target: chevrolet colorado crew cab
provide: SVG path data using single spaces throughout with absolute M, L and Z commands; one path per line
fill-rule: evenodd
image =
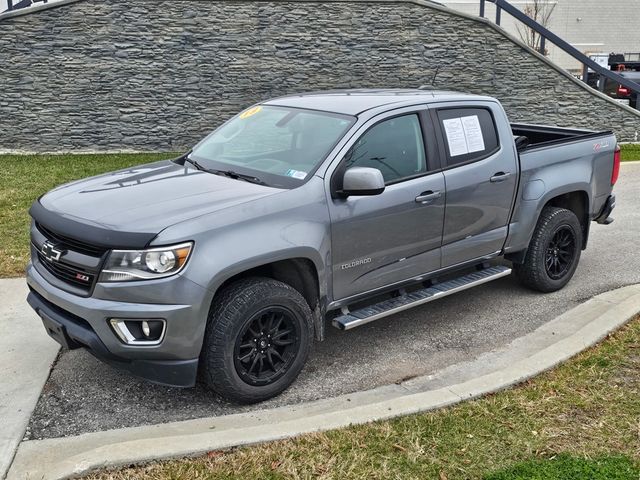
M 501 104 L 493 98 L 450 92 L 418 90 L 346 90 L 293 95 L 259 103 L 233 117 L 179 158 L 138 166 L 63 185 L 42 196 L 31 206 L 31 263 L 27 266 L 28 302 L 40 316 L 48 333 L 66 348 L 84 348 L 103 361 L 159 384 L 192 387 L 198 378 L 221 396 L 239 403 L 259 402 L 281 393 L 294 381 L 305 363 L 313 341 L 324 339 L 326 322 L 345 330 L 510 274 L 532 289 L 547 293 L 563 288 L 575 273 L 582 250 L 586 248 L 591 222 L 610 224 L 620 157 L 613 133 L 509 123 Z

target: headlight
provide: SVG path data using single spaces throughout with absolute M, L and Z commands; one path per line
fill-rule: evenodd
M 115 250 L 111 251 L 100 275 L 99 282 L 118 282 L 162 278 L 176 274 L 185 266 L 191 252 L 194 243 L 184 243 L 179 245 L 141 250 Z

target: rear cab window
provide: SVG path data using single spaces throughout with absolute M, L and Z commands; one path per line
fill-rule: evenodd
M 481 160 L 490 156 L 499 150 L 500 145 L 494 118 L 490 110 L 482 107 L 469 107 L 465 108 L 446 108 L 438 109 L 436 113 L 438 126 L 443 140 L 445 153 L 443 167 L 448 168 Z

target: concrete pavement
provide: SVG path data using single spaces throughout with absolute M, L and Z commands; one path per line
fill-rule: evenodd
M 99 432 L 63 438 L 22 442 L 7 480 L 37 479 L 56 480 L 80 475 L 99 468 L 109 468 L 152 460 L 198 454 L 229 447 L 279 439 L 310 432 L 336 428 L 434 409 L 499 390 L 523 381 L 558 364 L 597 342 L 640 312 L 640 285 L 633 285 L 600 295 L 547 323 L 526 336 L 515 340 L 503 349 L 487 353 L 472 361 L 451 367 L 435 374 L 370 390 L 293 406 L 288 406 L 254 412 L 149 426 Z
M 25 300 L 28 290 L 24 279 L 0 279 L 0 478 L 4 478 L 18 446 L 23 437 L 31 416 L 59 349 L 58 345 L 47 336 L 39 318 L 26 304 Z

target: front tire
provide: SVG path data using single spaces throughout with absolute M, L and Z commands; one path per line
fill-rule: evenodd
M 552 292 L 562 289 L 572 278 L 578 265 L 583 243 L 583 234 L 581 225 L 575 214 L 569 210 L 556 207 L 545 207 L 541 214 L 534 232 L 523 264 L 514 264 L 515 275 L 522 284 L 532 289 L 545 293 Z
M 300 293 L 287 284 L 272 279 L 256 277 L 240 280 L 227 287 L 214 299 L 208 321 L 200 362 L 201 376 L 207 386 L 223 397 L 234 402 L 248 404 L 266 400 L 279 394 L 291 385 L 302 369 L 309 354 L 312 338 L 312 313 L 307 303 Z

